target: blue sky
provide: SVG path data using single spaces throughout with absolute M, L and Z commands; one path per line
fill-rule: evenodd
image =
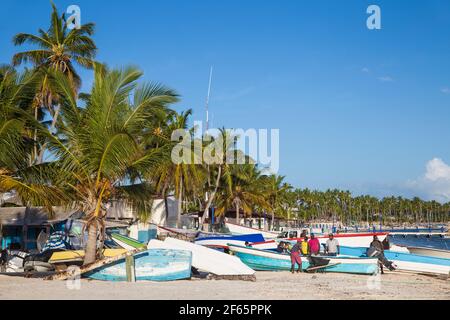
M 99 48 L 98 60 L 113 66 L 138 65 L 145 73 L 145 79 L 160 82 L 176 89 L 183 96 L 177 110 L 193 108 L 195 120 L 204 120 L 204 108 L 210 65 L 215 67 L 211 107 L 213 126 L 232 128 L 281 129 L 280 172 L 295 186 L 323 189 L 340 188 L 382 196 L 393 193 L 407 196 L 418 195 L 429 198 L 450 199 L 450 124 L 450 2 L 446 0 L 411 1 L 407 0 L 283 1 L 227 0 L 217 1 L 195 0 L 64 1 L 54 0 L 60 10 L 64 10 L 71 4 L 80 5 L 82 12 L 82 22 L 95 22 L 97 26 L 95 39 Z M 13 47 L 11 39 L 16 32 L 35 33 L 38 28 L 47 28 L 50 6 L 48 0 L 3 0 L 0 7 L 3 14 L 0 23 L 0 62 L 6 63 L 18 49 Z M 380 5 L 382 12 L 382 30 L 369 31 L 366 26 L 366 9 L 371 4 Z M 83 71 L 84 87 L 89 87 L 93 76 Z

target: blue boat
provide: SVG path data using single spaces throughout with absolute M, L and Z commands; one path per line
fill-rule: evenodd
M 232 235 L 217 236 L 205 237 L 197 238 L 195 242 L 198 245 L 207 246 L 207 247 L 223 249 L 228 249 L 228 244 L 231 244 L 239 246 L 245 246 L 246 242 L 251 243 L 261 243 L 265 241 L 264 237 L 260 234 L 249 234 L 247 235 L 238 235 L 230 236 Z
M 136 281 L 172 281 L 191 278 L 192 253 L 188 251 L 156 249 L 152 249 L 134 255 Z M 85 275 L 90 279 L 106 281 L 127 281 L 126 267 L 125 258 L 112 264 L 105 265 Z
M 379 270 L 378 263 L 378 259 L 374 258 L 344 257 L 328 257 L 323 256 L 319 257 L 302 257 L 302 269 L 307 270 L 311 268 L 319 267 L 321 271 L 326 272 L 343 273 L 372 275 L 377 274 Z M 291 268 L 291 259 L 289 255 L 276 253 L 274 252 L 229 244 L 229 250 L 243 262 L 253 269 L 259 271 L 289 271 Z M 316 260 L 325 261 L 325 264 L 317 266 Z
M 422 273 L 428 273 L 449 275 L 450 271 L 450 259 L 446 259 L 427 256 L 415 255 L 416 254 L 403 253 L 391 251 L 385 251 L 384 254 L 387 259 L 394 262 L 398 270 Z M 341 255 L 357 257 L 367 257 L 367 248 L 356 248 L 341 246 L 340 251 Z

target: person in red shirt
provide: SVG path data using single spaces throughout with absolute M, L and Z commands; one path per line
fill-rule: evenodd
M 314 234 L 311 234 L 311 240 L 310 238 L 309 243 L 310 251 L 311 255 L 319 255 L 320 253 L 320 243 L 318 239 L 316 238 Z

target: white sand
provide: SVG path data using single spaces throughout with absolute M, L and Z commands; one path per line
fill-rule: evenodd
M 450 281 L 425 276 L 398 274 L 389 274 L 376 278 L 361 276 L 341 274 L 319 274 L 315 275 L 307 274 L 293 275 L 286 272 L 280 273 L 257 273 L 257 282 L 199 280 L 181 281 L 166 283 L 140 282 L 132 284 L 128 283 L 110 283 L 95 281 L 82 280 L 80 290 L 71 290 L 67 288 L 66 282 L 50 281 L 0 276 L 0 300 L 13 299 L 61 299 L 65 300 L 74 299 L 111 299 L 182 300 L 186 299 L 199 300 L 242 300 L 319 299 L 412 299 L 420 300 L 427 299 L 450 300 Z

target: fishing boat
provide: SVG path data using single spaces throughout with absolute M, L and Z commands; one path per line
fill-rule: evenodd
M 264 237 L 260 234 L 251 234 L 247 235 L 227 236 L 228 235 L 220 236 L 214 236 L 204 237 L 198 238 L 195 242 L 196 244 L 213 248 L 228 249 L 228 244 L 231 243 L 231 244 L 245 246 L 246 242 L 251 243 L 256 243 L 265 241 Z
M 344 234 L 337 234 L 333 237 L 338 240 L 340 246 L 355 247 L 364 247 L 368 248 L 373 240 L 373 236 L 377 236 L 380 241 L 384 241 L 388 234 L 386 233 L 369 233 L 365 234 L 350 234 L 352 235 Z M 296 242 L 304 239 L 298 238 L 291 238 L 289 239 L 283 239 L 269 240 L 264 242 L 251 244 L 253 248 L 264 250 L 276 250 L 277 247 L 280 241 Z M 329 237 L 327 236 L 315 237 L 320 240 L 321 246 L 325 244 Z
M 146 245 L 132 238 L 121 235 L 116 233 L 112 233 L 110 236 L 114 243 L 118 245 L 120 247 L 128 251 L 133 251 L 137 249 L 145 249 Z
M 444 250 L 431 248 L 417 247 L 408 247 L 409 252 L 413 254 L 424 256 L 435 257 L 439 258 L 450 259 L 450 250 Z
M 135 271 L 136 281 L 172 281 L 185 279 L 189 279 L 191 276 L 192 254 L 188 251 L 157 249 L 159 250 L 152 249 L 134 255 L 135 265 Z M 88 278 L 96 280 L 118 282 L 127 280 L 126 263 L 124 258 L 112 264 L 103 266 L 85 275 Z
M 302 269 L 305 270 L 318 268 L 324 272 L 345 273 L 371 275 L 377 274 L 379 269 L 378 264 L 378 259 L 374 258 L 344 257 L 318 257 L 320 256 L 311 258 L 305 257 L 302 258 Z M 258 271 L 289 271 L 291 268 L 291 260 L 290 255 L 263 250 L 256 249 L 248 247 L 237 246 L 229 244 L 230 251 L 250 267 Z M 318 259 L 320 262 L 316 263 Z
M 279 234 L 280 233 L 274 232 L 270 232 L 257 229 L 243 226 L 236 224 L 228 222 L 225 223 L 225 224 L 229 231 L 234 235 L 242 235 L 257 234 L 261 234 L 265 240 L 278 238 Z
M 201 271 L 204 271 L 219 276 L 251 276 L 255 274 L 255 271 L 250 268 L 242 262 L 239 258 L 202 246 L 172 238 L 167 238 L 165 241 L 151 240 L 148 245 L 148 249 L 174 249 L 190 251 L 192 254 L 192 266 Z
M 384 252 L 386 258 L 394 263 L 397 270 L 418 273 L 434 274 L 449 275 L 450 271 L 450 259 L 446 259 L 405 253 L 389 251 Z M 354 248 L 342 246 L 341 245 L 340 250 L 341 255 L 359 257 L 367 257 L 367 248 Z

